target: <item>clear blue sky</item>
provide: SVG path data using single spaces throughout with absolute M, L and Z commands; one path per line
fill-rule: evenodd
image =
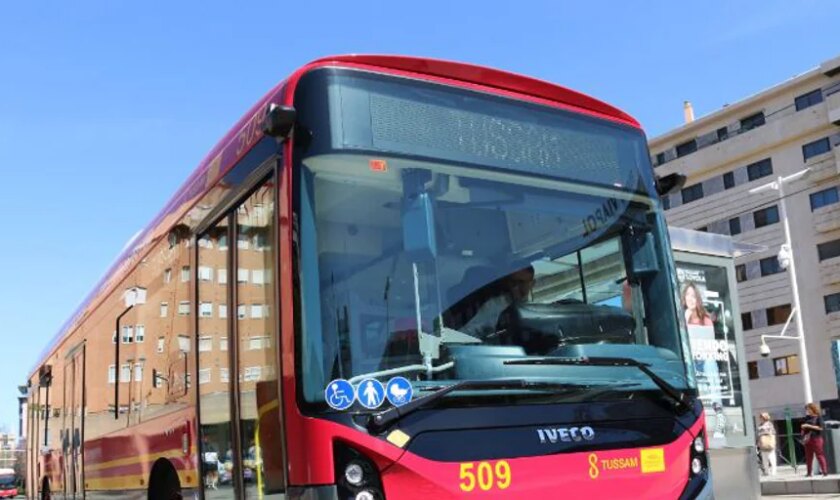
M 818 65 L 822 61 L 840 54 L 840 12 L 835 1 L 765 0 L 706 2 L 533 1 L 297 2 L 234 2 L 196 1 L 6 2 L 0 10 L 0 209 L 4 215 L 0 248 L 0 423 L 17 432 L 16 385 L 23 383 L 38 354 L 128 240 L 155 214 L 210 148 L 257 98 L 298 66 L 311 59 L 335 53 L 400 53 L 467 61 L 524 73 L 566 85 L 616 105 L 638 118 L 653 137 L 681 123 L 683 99 L 691 99 L 699 116 Z

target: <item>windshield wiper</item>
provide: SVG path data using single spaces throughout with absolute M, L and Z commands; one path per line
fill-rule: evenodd
M 650 365 L 631 358 L 617 357 L 544 357 L 540 358 L 528 358 L 507 360 L 502 364 L 509 365 L 567 365 L 590 366 L 636 367 L 645 374 L 660 388 L 663 393 L 673 400 L 676 406 L 686 410 L 690 409 L 689 398 L 685 392 L 673 386 L 650 369 Z
M 413 400 L 404 405 L 390 408 L 384 411 L 369 415 L 365 425 L 371 433 L 378 433 L 407 415 L 434 403 L 453 391 L 468 389 L 535 389 L 548 388 L 581 391 L 589 389 L 591 385 L 561 383 L 520 379 L 493 379 L 489 380 L 463 380 L 441 388 L 424 397 Z

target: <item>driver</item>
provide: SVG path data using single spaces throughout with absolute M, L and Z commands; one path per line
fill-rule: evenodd
M 484 339 L 497 332 L 497 324 L 502 313 L 511 305 L 523 303 L 530 297 L 534 282 L 534 267 L 529 265 L 528 267 L 515 271 L 506 276 L 482 287 L 492 289 L 494 293 L 481 304 L 473 317 L 457 330 L 478 338 Z

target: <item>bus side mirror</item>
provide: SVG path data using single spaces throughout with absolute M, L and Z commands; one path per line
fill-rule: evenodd
M 263 122 L 263 131 L 265 135 L 281 139 L 287 138 L 290 134 L 296 122 L 296 111 L 293 107 L 270 104 Z
M 686 181 L 686 176 L 678 173 L 674 173 L 661 177 L 656 177 L 656 190 L 660 197 L 667 195 L 682 189 Z

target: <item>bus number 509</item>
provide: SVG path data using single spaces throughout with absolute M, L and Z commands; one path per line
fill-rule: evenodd
M 468 462 L 460 464 L 460 489 L 465 492 L 470 492 L 475 490 L 476 486 L 483 491 L 488 491 L 494 487 L 503 490 L 509 487 L 511 483 L 511 472 L 510 465 L 505 460 L 496 462 L 493 466 L 488 462 Z

